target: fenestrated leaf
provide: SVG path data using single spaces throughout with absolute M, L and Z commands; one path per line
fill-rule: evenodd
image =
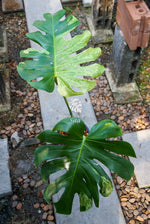
M 88 135 L 89 136 L 84 136 L 84 132 L 86 127 L 83 121 L 79 118 L 66 118 L 57 123 L 53 129 L 44 131 L 38 136 L 39 139 L 53 144 L 55 145 L 47 145 L 38 147 L 35 152 L 34 157 L 34 161 L 36 166 L 42 162 L 48 160 L 48 161 L 43 164 L 41 168 L 41 173 L 44 180 L 46 180 L 49 175 L 63 169 L 66 171 L 63 175 L 59 177 L 50 184 L 47 187 L 44 192 L 44 199 L 48 202 L 53 194 L 56 194 L 59 190 L 64 189 L 61 198 L 55 203 L 56 211 L 63 214 L 70 214 L 71 212 L 74 195 L 77 193 L 79 195 L 80 203 L 80 210 L 84 211 L 91 208 L 93 200 L 97 208 L 99 205 L 99 191 L 104 196 L 108 196 L 112 191 L 112 184 L 110 179 L 101 166 L 96 161 L 98 160 L 111 170 L 119 175 L 124 179 L 129 180 L 133 174 L 134 168 L 131 162 L 116 154 L 122 154 L 135 157 L 134 151 L 131 145 L 123 141 L 110 141 L 105 139 L 122 135 L 121 129 L 113 121 L 107 120 L 102 121 L 94 125 Z M 60 131 L 65 134 L 60 134 Z
M 101 75 L 104 71 L 104 67 L 98 64 L 94 64 L 87 66 L 78 66 L 81 64 L 88 62 L 94 61 L 100 56 L 101 52 L 100 48 L 96 48 L 94 49 L 90 48 L 78 54 L 73 54 L 77 51 L 85 47 L 87 43 L 91 36 L 90 32 L 86 30 L 83 34 L 75 36 L 75 37 L 69 40 L 65 39 L 67 33 L 68 33 L 77 27 L 79 23 L 78 21 L 72 14 L 63 20 L 61 20 L 65 14 L 65 10 L 61 10 L 53 14 L 48 13 L 44 14 L 45 21 L 35 21 L 33 25 L 40 30 L 45 32 L 45 34 L 39 31 L 27 34 L 27 37 L 32 40 L 39 44 L 44 50 L 38 50 L 30 48 L 26 50 L 21 51 L 20 56 L 23 57 L 32 58 L 35 60 L 29 60 L 20 63 L 17 67 L 18 72 L 22 78 L 28 82 L 32 86 L 38 89 L 41 89 L 49 92 L 53 92 L 56 81 L 58 91 L 61 95 L 66 97 L 70 96 L 79 95 L 85 93 L 95 87 L 96 81 L 87 80 L 82 77 L 85 76 L 90 76 L 95 78 Z M 72 86 L 76 87 L 76 90 L 72 89 Z

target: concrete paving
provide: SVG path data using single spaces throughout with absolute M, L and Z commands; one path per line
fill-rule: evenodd
M 10 195 L 12 192 L 11 188 L 11 184 L 9 171 L 8 158 L 9 160 L 8 147 L 8 143 L 7 139 L 0 139 L 0 197 L 7 196 L 5 195 Z
M 136 158 L 130 158 L 131 161 L 134 165 L 135 169 L 135 173 L 136 179 L 140 188 L 146 187 L 150 187 L 150 147 L 150 129 L 146 129 L 148 130 L 136 131 L 138 132 L 128 133 L 123 135 L 123 140 L 129 142 L 133 147 L 137 156 L 137 160 Z
M 80 213 L 79 208 L 78 198 L 76 195 L 73 206 L 72 214 L 68 216 L 59 214 L 56 213 L 56 223 L 59 224 L 78 224 L 76 223 L 83 224 L 111 224 L 125 224 L 124 218 L 118 198 L 114 188 L 112 195 L 107 198 L 100 197 L 100 204 L 98 209 L 94 207 L 88 211 L 84 213 Z M 43 121 L 44 129 L 51 128 L 61 119 L 69 116 L 68 112 L 63 99 L 57 92 L 56 90 L 50 94 L 40 90 L 39 93 L 41 108 L 42 117 Z M 39 19 L 43 19 L 43 13 L 49 12 L 54 13 L 62 8 L 60 0 L 56 0 L 54 5 L 52 0 L 45 0 L 44 2 L 40 0 L 24 0 L 25 9 L 28 27 L 29 32 L 32 32 L 36 30 L 32 25 L 35 20 Z M 76 115 L 81 117 L 90 129 L 97 121 L 90 101 L 89 95 L 86 94 L 82 96 L 74 97 L 80 100 L 82 104 L 82 108 L 84 108 L 81 113 L 77 113 Z M 54 202 L 58 200 L 60 196 L 59 192 L 58 194 L 54 195 L 53 200 Z M 39 49 L 41 48 L 38 45 L 32 42 L 31 43 L 31 47 Z M 54 174 L 51 181 L 57 177 L 57 174 Z M 107 172 L 110 175 L 109 169 Z M 68 99 L 72 100 L 73 98 Z M 70 36 L 67 37 L 70 38 Z
M 22 0 L 2 0 L 2 10 L 4 13 L 16 11 L 20 11 L 24 10 L 23 4 Z

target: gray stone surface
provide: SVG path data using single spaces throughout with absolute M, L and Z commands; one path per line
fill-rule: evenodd
M 110 197 L 106 198 L 101 197 L 100 204 L 100 208 L 93 207 L 92 209 L 85 213 L 80 213 L 78 201 L 78 197 L 75 197 L 72 214 L 69 216 L 59 214 L 55 214 L 57 224 L 75 224 L 79 223 L 84 224 L 84 223 L 89 224 L 110 224 L 110 219 L 112 224 L 125 224 L 124 216 L 123 215 L 115 189 L 114 190 Z M 41 90 L 39 93 L 44 129 L 51 128 L 61 119 L 65 117 L 69 116 L 68 112 L 63 99 L 57 92 L 56 90 L 51 94 L 45 92 Z M 24 0 L 26 14 L 28 27 L 29 32 L 32 32 L 36 30 L 32 25 L 34 20 L 43 19 L 43 13 L 48 12 L 52 13 L 57 11 L 62 8 L 60 1 L 58 0 L 55 1 L 55 4 L 53 4 L 53 0 L 45 0 L 44 2 L 40 0 Z M 82 103 L 82 108 L 84 108 L 81 113 L 77 113 L 77 116 L 80 116 L 85 122 L 90 129 L 96 122 L 96 119 L 88 94 L 82 95 L 84 96 L 74 97 L 80 99 Z M 53 197 L 53 202 L 57 201 L 60 195 L 58 194 Z M 31 47 L 39 48 L 40 47 L 31 41 Z M 56 174 L 50 179 L 56 178 Z
M 5 103 L 3 104 L 0 103 L 0 112 L 5 112 L 11 109 L 10 96 L 10 88 L 9 75 L 9 71 L 8 69 L 4 69 L 3 74 L 4 72 L 3 77 L 3 78 L 5 85 Z
M 134 102 L 138 102 L 142 101 L 142 98 L 140 94 L 139 90 L 135 81 L 131 83 L 127 83 L 123 85 L 117 86 L 117 85 L 114 79 L 114 71 L 112 65 L 107 65 L 105 69 L 105 73 L 111 89 L 114 99 L 117 104 L 128 103 Z
M 141 53 L 141 48 L 137 48 L 137 50 L 133 51 L 130 50 L 124 37 L 123 34 L 118 25 L 115 28 L 115 32 L 114 36 L 112 52 L 112 60 L 114 68 L 114 74 L 113 72 L 115 82 L 117 86 L 119 86 L 123 84 L 130 83 L 134 81 L 136 76 L 138 66 L 140 61 Z
M 4 13 L 16 11 L 22 11 L 23 9 L 23 1 L 21 0 L 2 0 L 2 10 Z
M 5 62 L 8 62 L 8 52 L 7 41 L 7 37 L 5 29 L 3 32 L 1 29 L 0 33 L 1 31 L 1 35 L 0 48 L 0 63 L 3 62 L 1 63 Z
M 113 42 L 113 33 L 111 29 L 95 29 L 92 17 L 92 15 L 87 15 L 86 20 L 87 18 L 87 23 L 90 31 L 92 35 L 92 41 L 94 44 L 105 43 L 109 43 Z
M 2 197 L 6 195 L 10 195 L 12 192 L 11 188 L 11 184 L 9 171 L 8 158 L 9 160 L 8 147 L 8 143 L 7 139 L 0 139 L 0 197 Z
M 136 179 L 140 188 L 145 187 L 150 187 L 150 129 L 146 129 L 148 130 L 136 131 L 138 132 L 128 133 L 123 135 L 123 140 L 129 142 L 133 147 L 135 151 L 137 158 L 130 158 L 131 161 L 134 165 L 135 169 L 134 173 L 135 172 Z

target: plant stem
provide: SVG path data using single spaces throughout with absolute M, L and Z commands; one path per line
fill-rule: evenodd
M 73 114 L 70 108 L 68 101 L 66 97 L 63 97 L 67 106 L 68 109 L 71 117 L 73 117 Z

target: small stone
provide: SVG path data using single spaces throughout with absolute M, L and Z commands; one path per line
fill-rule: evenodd
M 127 207 L 127 202 L 121 202 L 121 206 L 125 207 L 126 205 Z
M 41 180 L 36 183 L 35 188 L 40 187 L 43 183 L 43 181 Z
M 48 211 L 49 209 L 48 205 L 45 205 L 43 208 L 44 211 Z
M 12 197 L 12 201 L 13 199 L 14 201 L 18 199 L 18 196 L 17 195 L 13 195 Z
M 24 180 L 24 183 L 29 183 L 30 181 L 30 179 L 28 178 Z
M 23 183 L 23 188 L 26 189 L 27 189 L 29 185 L 30 184 L 26 183 L 24 185 Z
M 38 127 L 42 125 L 42 122 L 38 122 L 37 125 Z
M 138 210 L 134 210 L 133 214 L 136 216 L 140 213 L 139 212 Z
M 122 184 L 123 180 L 120 176 L 117 176 L 117 180 L 118 184 Z
M 52 204 L 49 204 L 47 205 L 49 210 L 52 210 L 53 208 Z
M 134 203 L 135 201 L 135 199 L 133 198 L 129 200 L 130 203 Z
M 35 181 L 33 179 L 30 183 L 30 187 L 34 187 L 35 185 Z
M 39 203 L 37 203 L 32 206 L 36 209 L 38 209 L 40 207 Z
M 12 206 L 12 208 L 15 208 L 17 206 L 18 202 L 17 201 L 13 201 Z
M 130 220 L 129 224 L 135 224 L 135 221 L 134 220 Z
M 148 212 L 150 212 L 150 206 L 148 206 L 147 209 Z
M 46 220 L 48 214 L 47 213 L 43 213 L 42 219 L 45 220 Z
M 147 220 L 147 216 L 144 214 L 142 214 L 141 217 L 145 220 Z
M 142 194 L 146 192 L 145 191 L 144 189 L 140 189 L 139 192 L 140 193 Z
M 44 203 L 41 203 L 40 206 L 42 208 L 45 206 Z
M 125 198 L 121 198 L 122 203 L 123 202 L 125 202 L 129 199 Z
M 18 181 L 20 184 L 23 180 L 23 178 L 19 178 Z
M 13 148 L 16 148 L 18 144 L 22 141 L 22 137 L 21 139 L 18 135 L 18 132 L 14 132 L 11 136 L 11 140 Z
M 48 215 L 47 220 L 49 221 L 53 221 L 54 220 L 54 216 L 50 215 Z
M 150 196 L 148 195 L 146 195 L 146 199 L 149 203 L 150 201 Z
M 22 207 L 22 203 L 18 203 L 16 207 L 17 210 L 20 210 Z
M 125 120 L 124 119 L 124 116 L 120 116 L 118 119 L 121 121 Z
M 138 193 L 138 188 L 136 187 L 134 187 L 134 192 L 137 193 Z
M 141 222 L 145 221 L 144 220 L 141 216 L 137 216 L 136 219 Z

